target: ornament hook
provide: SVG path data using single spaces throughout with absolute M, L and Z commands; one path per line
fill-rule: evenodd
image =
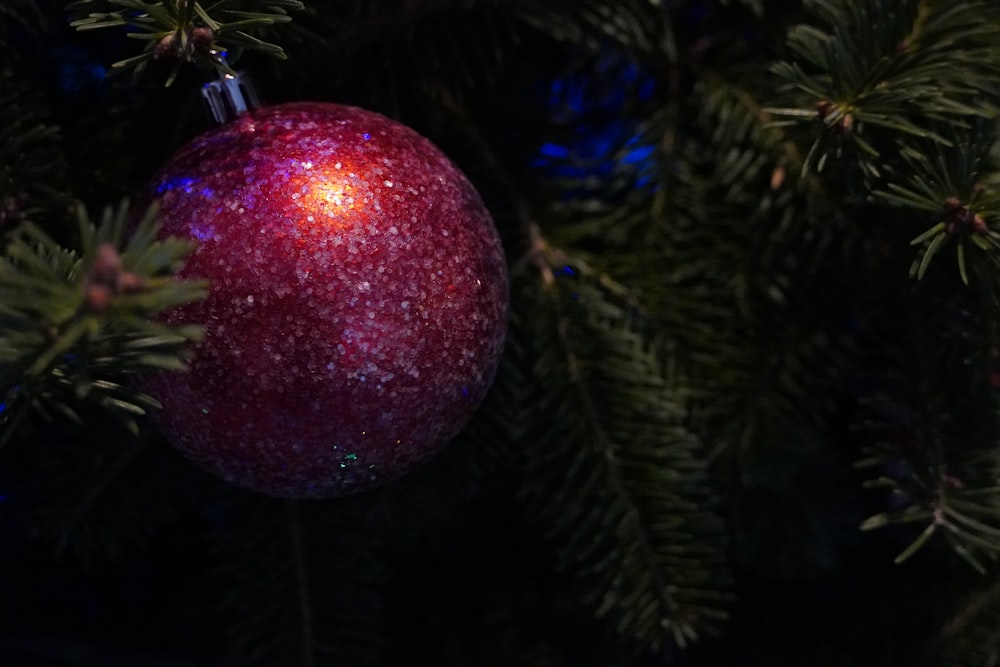
M 260 108 L 261 104 L 255 87 L 249 77 L 240 71 L 235 74 L 223 73 L 219 80 L 207 83 L 202 87 L 201 92 L 207 108 L 214 121 L 220 125 L 230 122 L 252 110 Z

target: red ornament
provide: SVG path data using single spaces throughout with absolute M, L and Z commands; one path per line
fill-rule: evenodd
M 188 372 L 159 375 L 144 386 L 164 404 L 157 418 L 167 437 L 191 459 L 237 485 L 284 497 L 335 497 L 360 491 L 398 477 L 445 445 L 468 421 L 492 382 L 505 335 L 508 299 L 505 259 L 493 222 L 472 185 L 436 147 L 410 129 L 371 111 L 325 103 L 294 103 L 257 110 L 194 140 L 175 156 L 151 184 L 160 201 L 163 234 L 192 238 L 200 242 L 181 275 L 211 280 L 209 299 L 170 313 L 170 322 L 201 322 L 207 331 Z

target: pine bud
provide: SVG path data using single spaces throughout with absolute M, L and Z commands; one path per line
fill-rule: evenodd
M 88 282 L 105 285 L 110 289 L 116 289 L 122 273 L 121 258 L 116 248 L 111 243 L 103 243 L 98 247 L 95 260 L 88 275 Z
M 179 50 L 176 33 L 170 33 L 161 38 L 153 48 L 153 55 L 154 59 L 159 59 L 167 57 L 172 57 L 177 55 Z
M 196 49 L 203 50 L 210 48 L 215 38 L 215 34 L 213 30 L 207 27 L 196 27 L 191 32 L 191 42 Z
M 835 128 L 841 135 L 845 136 L 849 135 L 853 131 L 854 119 L 852 114 L 839 105 L 828 100 L 820 100 L 815 106 L 818 117 L 825 123 Z M 827 123 L 827 118 L 834 114 L 838 115 L 834 122 Z
M 967 234 L 986 235 L 988 231 L 988 226 L 984 217 L 980 213 L 975 213 L 957 197 L 947 197 L 942 206 L 948 215 L 946 230 L 949 235 L 960 234 Z
M 107 285 L 100 283 L 91 283 L 86 286 L 85 295 L 85 305 L 88 311 L 95 314 L 106 312 L 111 305 L 114 295 L 111 288 Z
M 117 284 L 118 292 L 125 294 L 133 294 L 144 290 L 146 286 L 142 277 L 132 272 L 123 272 L 120 276 Z
M 23 209 L 27 201 L 27 196 L 23 193 L 19 193 L 14 195 L 10 195 L 0 198 L 0 229 L 8 224 L 15 224 L 21 220 Z

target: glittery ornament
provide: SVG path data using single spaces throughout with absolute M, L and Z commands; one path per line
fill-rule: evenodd
M 177 154 L 153 181 L 150 196 L 159 199 L 164 234 L 193 238 L 200 243 L 181 274 L 211 280 L 209 299 L 169 313 L 170 322 L 201 322 L 207 330 L 188 372 L 156 375 L 144 387 L 164 404 L 157 418 L 167 437 L 188 457 L 235 484 L 284 497 L 334 497 L 361 491 L 398 477 L 440 449 L 466 424 L 492 382 L 505 334 L 508 302 L 506 267 L 497 232 L 475 189 L 438 149 L 410 129 L 371 111 L 326 103 L 294 103 L 257 110 L 196 139 Z

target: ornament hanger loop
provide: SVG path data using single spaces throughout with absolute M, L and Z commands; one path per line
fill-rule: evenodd
M 224 73 L 220 74 L 219 80 L 207 83 L 201 88 L 201 93 L 209 113 L 217 124 L 221 125 L 232 121 L 250 111 L 261 107 L 259 96 L 250 78 L 244 72 L 238 72 L 234 74 Z

